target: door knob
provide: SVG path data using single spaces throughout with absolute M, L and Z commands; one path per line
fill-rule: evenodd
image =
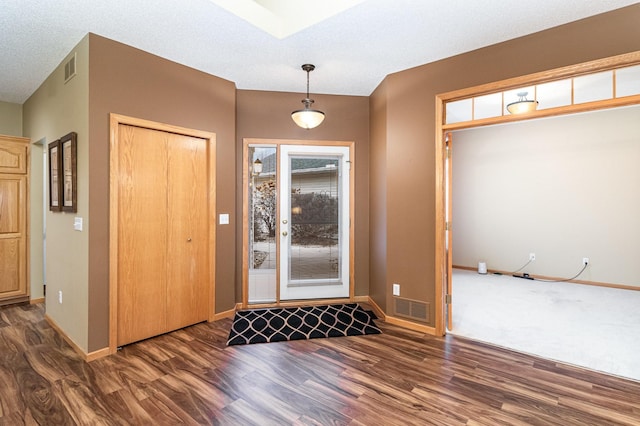
M 287 224 L 288 222 L 285 218 L 282 222 L 283 224 Z
M 288 235 L 287 231 L 283 231 L 282 234 L 283 236 L 287 236 Z
M 192 240 L 192 238 L 188 238 L 187 241 L 187 242 L 191 242 Z

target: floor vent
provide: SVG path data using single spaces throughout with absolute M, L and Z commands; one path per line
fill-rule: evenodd
M 64 70 L 64 82 L 65 84 L 72 78 L 76 75 L 76 53 L 74 53 L 71 57 L 67 63 L 65 63 Z
M 420 301 L 396 297 L 395 298 L 395 315 L 421 321 L 425 322 L 429 322 L 429 303 L 424 302 Z

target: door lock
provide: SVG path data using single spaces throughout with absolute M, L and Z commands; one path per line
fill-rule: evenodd
M 282 235 L 286 237 L 288 235 L 287 231 L 283 231 L 282 234 Z

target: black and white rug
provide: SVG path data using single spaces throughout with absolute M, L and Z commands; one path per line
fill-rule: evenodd
M 236 345 L 306 339 L 373 334 L 381 334 L 380 330 L 373 321 L 375 315 L 371 312 L 367 312 L 359 304 L 345 304 L 301 307 L 257 309 L 236 312 L 227 344 Z

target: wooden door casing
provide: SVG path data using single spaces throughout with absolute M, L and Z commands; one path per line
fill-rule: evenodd
M 446 146 L 445 151 L 445 161 L 449 165 L 446 167 L 447 171 L 447 212 L 446 216 L 447 226 L 447 243 L 446 266 L 446 293 L 448 297 L 446 302 L 447 308 L 447 330 L 453 330 L 453 304 L 452 299 L 453 295 L 452 274 L 452 267 L 453 263 L 452 256 L 452 241 L 453 243 L 452 232 L 452 176 L 453 163 L 452 165 L 453 153 L 452 134 L 448 133 L 445 139 Z

